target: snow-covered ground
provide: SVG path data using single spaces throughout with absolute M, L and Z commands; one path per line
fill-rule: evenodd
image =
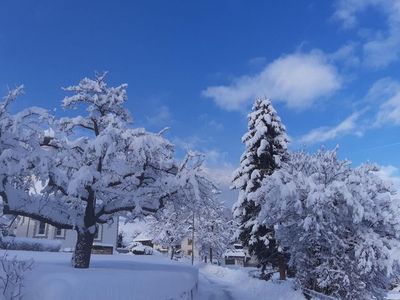
M 305 299 L 301 292 L 293 289 L 293 283 L 290 279 L 282 283 L 275 280 L 269 281 L 268 282 L 250 277 L 248 268 L 231 268 L 213 265 L 202 265 L 199 270 L 199 287 L 197 300 L 264 300 L 305 300 Z
M 178 262 L 169 260 L 167 257 L 150 255 L 137 256 L 133 255 L 93 255 L 90 269 L 72 269 L 70 262 L 71 254 L 52 252 L 7 251 L 10 258 L 15 256 L 20 260 L 35 259 L 33 269 L 26 272 L 22 300 L 123 300 L 127 299 L 144 300 L 190 300 L 192 292 L 195 300 L 306 300 L 301 291 L 294 289 L 293 281 L 289 279 L 285 282 L 274 279 L 268 282 L 254 278 L 249 275 L 250 268 L 220 266 L 205 264 L 201 264 L 193 268 L 188 261 Z M 390 292 L 387 299 L 400 300 L 400 287 Z M 5 250 L 0 250 L 2 256 Z
M 196 290 L 198 272 L 196 268 L 158 256 L 110 255 L 93 255 L 90 269 L 73 269 L 70 264 L 71 254 L 65 253 L 18 251 L 7 251 L 10 257 L 17 256 L 18 259 L 25 260 L 33 258 L 35 262 L 32 270 L 27 271 L 23 291 L 23 300 L 121 300 L 132 299 L 139 300 L 190 299 L 191 290 Z M 1 256 L 5 251 L 0 251 Z

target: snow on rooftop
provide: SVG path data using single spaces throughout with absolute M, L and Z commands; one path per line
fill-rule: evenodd
M 224 254 L 225 257 L 246 257 L 246 255 L 244 251 L 242 250 L 227 250 Z

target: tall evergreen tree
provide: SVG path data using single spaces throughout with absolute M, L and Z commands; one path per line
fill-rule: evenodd
M 274 239 L 274 234 L 272 229 L 258 223 L 257 218 L 261 208 L 261 205 L 249 199 L 249 195 L 259 189 L 262 181 L 266 176 L 270 175 L 281 166 L 281 162 L 287 159 L 287 149 L 288 139 L 285 128 L 271 103 L 270 99 L 257 99 L 248 118 L 248 132 L 241 138 L 246 148 L 241 158 L 239 168 L 235 171 L 232 188 L 239 190 L 239 196 L 237 201 L 234 205 L 234 217 L 239 224 L 237 235 L 244 245 L 248 247 L 251 254 L 256 255 L 261 265 L 263 271 L 268 263 L 275 265 L 280 265 L 281 279 L 285 277 L 283 256 L 279 251 Z

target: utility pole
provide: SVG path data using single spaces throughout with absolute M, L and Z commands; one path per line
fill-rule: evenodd
M 195 231 L 194 224 L 195 220 L 194 216 L 194 212 L 193 210 L 192 221 L 192 266 L 194 263 L 194 229 Z

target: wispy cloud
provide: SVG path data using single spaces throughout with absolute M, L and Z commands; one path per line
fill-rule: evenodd
M 313 51 L 309 53 L 296 53 L 281 57 L 266 66 L 261 72 L 254 75 L 244 75 L 233 80 L 229 85 L 215 86 L 209 87 L 202 91 L 203 96 L 213 99 L 218 106 L 227 110 L 240 110 L 251 102 L 258 96 L 266 96 L 278 101 L 285 103 L 288 107 L 299 109 L 311 106 L 314 102 L 323 97 L 331 94 L 338 90 L 341 86 L 341 79 L 334 66 L 321 51 Z
M 304 144 L 310 144 L 323 142 L 341 137 L 347 135 L 351 135 L 362 136 L 366 131 L 388 125 L 400 125 L 400 81 L 394 80 L 390 78 L 383 78 L 373 83 L 366 95 L 360 103 L 363 103 L 364 109 L 355 112 L 338 124 L 332 127 L 322 127 L 312 130 L 300 138 L 300 142 Z M 383 145 L 385 147 L 391 145 Z M 374 110 L 371 109 L 373 106 Z
M 386 66 L 400 59 L 400 1 L 394 0 L 340 0 L 336 2 L 336 9 L 334 14 L 334 18 L 340 21 L 345 29 L 361 29 L 364 33 L 364 38 L 362 47 L 364 64 L 368 66 L 377 68 Z M 382 30 L 379 28 L 369 28 L 366 31 L 359 22 L 359 15 L 369 8 L 377 9 L 382 12 L 386 20 L 386 29 Z M 365 32 L 370 32 L 366 35 Z
M 396 80 L 389 78 L 384 78 L 375 82 L 371 87 L 366 97 L 367 101 L 377 107 L 378 109 L 373 121 L 372 120 L 373 127 L 381 127 L 388 124 L 391 125 L 400 125 L 400 82 Z
M 172 119 L 172 115 L 168 107 L 164 105 L 161 105 L 155 110 L 153 115 L 150 117 L 146 117 L 146 125 L 153 126 L 158 126 L 163 127 L 171 125 Z
M 357 122 L 362 114 L 358 112 L 355 112 L 348 117 L 337 125 L 333 127 L 321 127 L 313 130 L 308 133 L 300 138 L 300 142 L 304 144 L 311 144 L 323 142 L 341 137 L 345 135 L 352 134 L 359 136 L 363 134 Z

